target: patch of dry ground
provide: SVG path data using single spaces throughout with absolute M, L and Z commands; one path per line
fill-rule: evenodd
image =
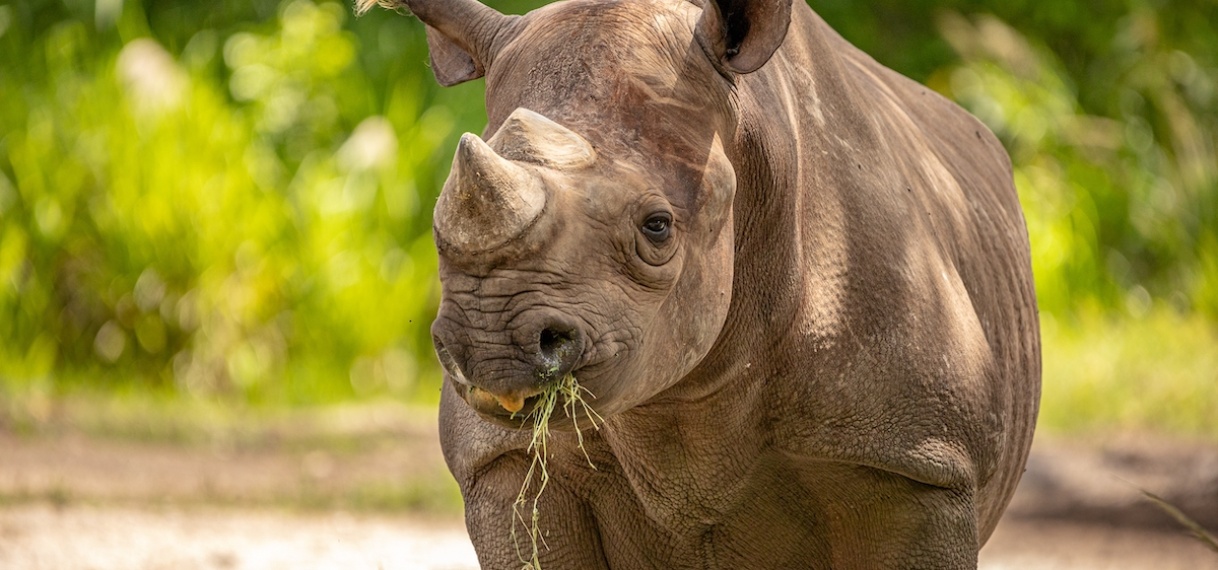
M 441 570 L 469 570 L 477 568 L 474 552 L 459 522 L 451 518 L 438 520 L 416 517 L 396 517 L 336 512 L 295 513 L 279 510 L 239 508 L 75 505 L 60 507 L 45 503 L 0 508 L 0 568 L 19 570 L 61 569 L 100 570 L 120 569 L 171 570 L 360 569 Z
M 276 436 L 181 446 L 166 442 L 106 439 L 64 429 L 27 437 L 0 430 L 0 569 L 198 569 L 365 568 L 423 570 L 476 568 L 476 561 L 460 520 L 454 485 L 444 472 L 432 416 L 412 411 L 359 410 L 353 416 L 359 421 L 327 422 L 326 437 L 300 436 L 311 431 L 297 425 Z M 1041 438 L 1035 446 L 1024 481 L 1003 522 L 980 555 L 983 569 L 1175 569 L 1218 568 L 1218 557 L 1139 495 L 1137 486 L 1159 494 L 1211 528 L 1218 526 L 1218 446 L 1209 443 L 1127 438 L 1104 441 L 1064 441 Z

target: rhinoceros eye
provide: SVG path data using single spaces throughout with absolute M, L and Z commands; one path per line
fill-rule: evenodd
M 656 213 L 648 217 L 641 227 L 641 231 L 648 239 L 657 244 L 667 240 L 670 234 L 671 228 L 671 215 L 667 213 Z

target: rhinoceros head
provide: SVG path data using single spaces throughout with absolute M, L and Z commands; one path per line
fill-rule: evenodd
M 524 16 L 504 16 L 472 0 L 410 0 L 404 3 L 427 24 L 433 69 L 442 84 L 487 76 L 488 138 L 464 134 L 435 210 L 434 225 L 443 291 L 441 307 L 431 331 L 451 389 L 487 418 L 505 423 L 546 386 L 572 373 L 591 394 L 590 406 L 606 417 L 648 401 L 693 371 L 712 350 L 728 316 L 732 295 L 734 237 L 732 207 L 737 181 L 733 144 L 739 120 L 733 100 L 735 76 L 761 67 L 782 41 L 789 18 L 789 1 L 712 0 L 704 7 L 677 0 L 626 0 L 616 3 L 571 1 L 550 5 Z

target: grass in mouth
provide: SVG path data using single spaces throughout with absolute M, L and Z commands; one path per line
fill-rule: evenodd
M 597 430 L 603 419 L 584 401 L 584 393 L 592 394 L 587 389 L 580 386 L 573 375 L 567 374 L 560 382 L 546 387 L 533 408 L 525 418 L 526 422 L 532 419 L 532 438 L 526 451 L 533 458 L 513 507 L 513 517 L 511 535 L 524 570 L 541 570 L 539 559 L 539 544 L 544 546 L 544 538 L 540 532 L 538 503 L 549 481 L 547 465 L 548 458 L 549 423 L 561 399 L 563 412 L 570 418 L 576 433 L 578 445 L 590 467 L 595 469 L 584 447 L 581 427 L 577 418 L 581 408 L 592 428 Z M 532 551 L 527 553 L 517 532 L 518 524 L 527 528 L 528 540 Z M 525 518 L 526 510 L 531 514 Z M 538 481 L 534 487 L 534 478 Z

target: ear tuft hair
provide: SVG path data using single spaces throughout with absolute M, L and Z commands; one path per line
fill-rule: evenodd
M 408 11 L 405 0 L 354 0 L 354 8 L 356 16 L 361 16 L 368 12 L 374 5 L 379 5 L 384 8 L 400 13 Z

